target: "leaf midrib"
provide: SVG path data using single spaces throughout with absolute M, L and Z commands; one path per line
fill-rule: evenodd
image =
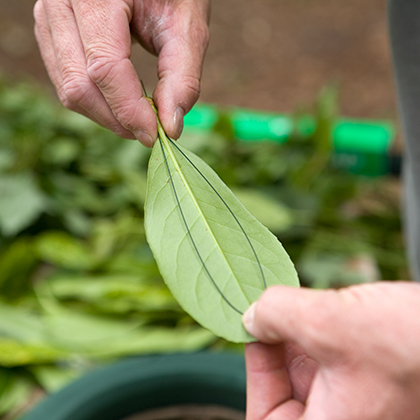
M 158 121 L 158 128 L 160 140 L 162 141 L 175 167 L 178 172 L 180 177 L 198 212 L 200 216 L 207 228 L 210 235 L 220 252 L 233 277 L 237 283 L 243 295 L 248 302 L 251 303 L 243 289 L 240 282 L 235 273 L 231 265 L 213 232 L 213 231 L 206 218 L 192 190 L 189 185 L 181 168 L 166 137 L 166 135 L 160 123 Z

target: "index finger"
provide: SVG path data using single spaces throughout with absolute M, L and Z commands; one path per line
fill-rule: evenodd
M 131 131 L 143 144 L 151 146 L 157 135 L 156 116 L 147 100 L 143 97 L 141 85 L 136 72 L 130 60 L 131 48 L 130 24 L 132 12 L 132 6 L 129 1 L 119 0 L 110 0 L 106 2 L 99 0 L 73 0 L 73 7 L 86 57 L 88 75 L 101 91 L 114 115 L 123 127 Z
M 271 345 L 255 342 L 246 344 L 245 349 L 247 380 L 247 420 L 260 420 L 267 419 L 273 415 L 276 418 L 282 418 L 290 420 L 299 419 L 302 414 L 305 406 L 300 402 L 293 398 L 293 390 L 286 364 L 285 344 Z

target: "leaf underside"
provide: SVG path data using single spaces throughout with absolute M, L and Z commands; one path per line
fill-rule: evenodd
M 217 335 L 233 342 L 248 342 L 253 340 L 242 326 L 241 317 L 251 303 L 257 300 L 266 287 L 278 284 L 298 286 L 299 282 L 294 266 L 278 239 L 253 216 L 248 211 L 212 169 L 198 157 L 166 137 L 160 136 L 154 147 L 149 161 L 147 193 L 145 207 L 145 226 L 147 238 L 164 280 L 178 302 L 197 322 Z

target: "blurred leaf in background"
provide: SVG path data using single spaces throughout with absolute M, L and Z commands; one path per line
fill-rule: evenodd
M 0 368 L 0 416 L 8 413 L 12 415 L 13 410 L 17 407 L 25 405 L 30 396 L 32 385 L 29 380 L 16 373 L 9 370 Z M 8 416 L 9 419 L 13 417 Z
M 31 288 L 31 281 L 32 275 L 38 264 L 33 248 L 31 239 L 23 237 L 19 237 L 0 248 L 0 294 L 4 299 L 13 300 L 25 295 Z
M 15 235 L 35 221 L 38 216 L 47 209 L 47 202 L 42 192 L 35 183 L 30 173 L 19 173 L 17 174 L 3 174 L 0 179 L 0 194 L 1 198 L 0 205 L 0 228 L 3 235 L 8 236 Z

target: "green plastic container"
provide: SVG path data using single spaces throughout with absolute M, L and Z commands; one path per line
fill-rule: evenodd
M 390 160 L 391 150 L 397 131 L 391 122 L 383 121 L 357 120 L 340 118 L 334 128 L 332 134 L 334 154 L 333 158 L 336 165 L 353 173 L 369 176 L 381 176 L 387 174 L 390 170 Z M 267 141 L 284 142 L 288 140 L 295 129 L 306 135 L 312 134 L 315 128 L 314 120 L 309 117 L 301 119 L 295 128 L 293 120 L 290 116 L 243 109 L 233 108 L 223 113 L 229 116 L 235 135 L 241 141 Z M 185 118 L 185 130 L 212 130 L 219 117 L 219 111 L 214 105 L 197 104 Z
M 200 352 L 201 353 L 140 357 L 126 360 L 93 372 L 78 380 L 45 400 L 22 420 L 120 420 L 128 416 L 149 410 L 171 406 L 187 405 L 220 406 L 245 412 L 245 400 L 246 381 L 244 360 L 242 356 L 231 354 Z

